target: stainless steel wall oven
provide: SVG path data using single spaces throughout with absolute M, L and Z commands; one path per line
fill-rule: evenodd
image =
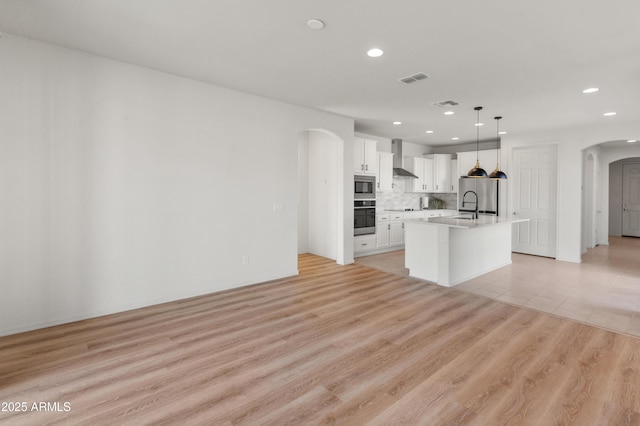
M 354 235 L 360 235 L 375 234 L 376 230 L 376 217 L 375 213 L 376 209 L 375 205 L 376 201 L 374 200 L 354 200 Z

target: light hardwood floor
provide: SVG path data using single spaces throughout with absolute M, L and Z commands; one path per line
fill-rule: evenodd
M 595 247 L 586 253 L 581 264 L 562 262 L 542 257 L 513 254 L 513 264 L 455 286 L 459 290 L 467 291 L 519 306 L 550 313 L 608 329 L 640 337 L 640 238 L 610 237 L 610 244 Z M 401 275 L 408 275 L 408 270 L 404 268 L 404 250 L 389 253 L 357 258 L 357 263 Z
M 397 424 L 441 425 L 460 424 L 493 425 L 607 424 L 611 425 L 640 424 L 640 339 L 464 292 L 358 265 L 338 266 L 333 261 L 305 254 L 300 259 L 300 276 L 56 327 L 0 338 L 0 402 L 69 402 L 69 412 L 0 412 L 0 424 L 234 425 Z

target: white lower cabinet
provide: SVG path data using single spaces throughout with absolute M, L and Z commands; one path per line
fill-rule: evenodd
M 377 244 L 377 248 L 382 248 L 390 246 L 390 214 L 381 214 L 376 216 L 376 228 Z
M 354 236 L 354 253 L 360 253 L 370 251 L 376 249 L 376 234 L 372 234 L 368 235 Z
M 405 220 L 418 219 L 427 217 L 452 216 L 457 214 L 456 210 L 423 210 L 418 211 L 379 213 L 376 216 L 376 233 L 369 235 L 354 236 L 354 254 L 362 256 L 367 255 L 387 252 L 402 249 L 405 243 L 404 235 L 405 229 Z
M 394 213 L 390 214 L 389 227 L 388 225 L 389 233 L 389 246 L 395 246 L 404 244 L 404 213 Z
M 404 244 L 404 213 L 386 213 L 384 214 L 378 214 L 376 220 L 377 249 L 381 249 Z
M 389 222 L 389 233 L 390 231 L 389 240 L 389 245 L 392 246 L 404 245 L 404 221 Z

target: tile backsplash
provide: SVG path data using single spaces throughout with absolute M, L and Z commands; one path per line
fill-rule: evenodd
M 436 198 L 444 201 L 446 209 L 457 209 L 457 194 L 453 193 L 428 193 L 428 194 L 404 192 L 404 178 L 394 178 L 394 189 L 391 191 L 377 191 L 376 204 L 377 210 L 393 210 L 412 209 L 416 210 L 420 209 L 420 198 L 425 195 L 430 197 L 431 201 Z

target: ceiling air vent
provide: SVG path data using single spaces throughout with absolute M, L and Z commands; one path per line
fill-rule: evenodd
M 452 100 L 445 100 L 447 101 L 442 101 L 434 103 L 432 105 L 440 107 L 451 106 L 455 106 L 459 105 L 459 103 Z
M 397 81 L 399 81 L 406 84 L 410 84 L 421 80 L 428 79 L 429 77 L 430 76 L 424 73 L 418 73 L 416 74 L 401 78 Z

